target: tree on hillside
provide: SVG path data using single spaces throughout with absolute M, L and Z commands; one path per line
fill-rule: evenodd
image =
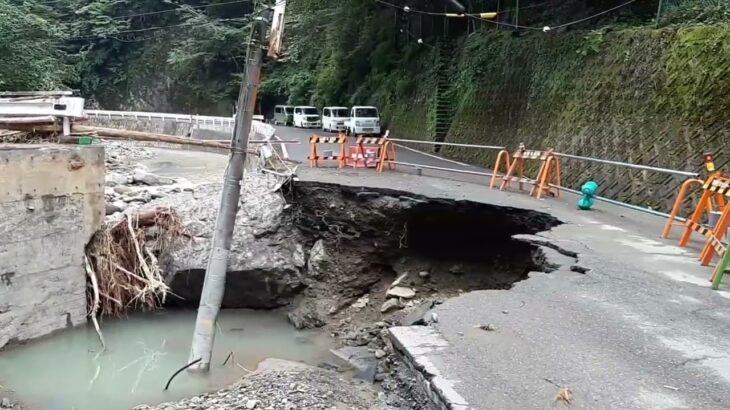
M 73 80 L 73 68 L 67 64 L 66 54 L 60 48 L 63 37 L 63 31 L 61 27 L 33 12 L 30 7 L 24 4 L 15 4 L 5 0 L 0 0 L 0 53 L 2 57 L 0 65 L 0 90 L 34 90 L 60 88 Z

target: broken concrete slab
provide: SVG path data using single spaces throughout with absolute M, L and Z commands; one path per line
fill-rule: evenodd
M 378 361 L 374 353 L 370 351 L 368 347 L 364 346 L 347 346 L 337 349 L 330 350 L 334 355 L 340 358 L 349 364 L 357 370 L 356 377 L 367 382 L 374 383 Z
M 430 327 L 418 326 L 405 326 L 401 327 L 391 327 L 388 331 L 395 350 L 403 359 L 414 374 L 421 387 L 436 408 L 446 410 L 467 410 L 472 408 L 469 403 L 453 387 L 461 381 L 447 379 L 442 376 L 439 369 L 433 364 L 432 359 L 445 351 L 449 344 L 436 330 Z
M 381 313 L 387 313 L 396 310 L 400 309 L 403 307 L 399 299 L 395 298 L 391 299 L 389 299 L 384 302 L 380 309 Z
M 386 297 L 393 298 L 411 299 L 415 297 L 416 293 L 414 289 L 408 287 L 402 286 L 395 286 L 391 288 L 386 292 Z
M 427 325 L 427 320 L 426 316 L 431 309 L 435 306 L 435 302 L 432 301 L 422 303 L 417 306 L 407 314 L 400 321 L 401 326 Z

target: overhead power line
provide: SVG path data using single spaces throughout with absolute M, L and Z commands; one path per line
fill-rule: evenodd
M 639 0 L 631 0 L 604 11 L 585 18 L 581 19 L 575 21 L 552 27 L 554 29 L 556 29 L 576 24 L 581 23 L 594 18 L 604 15 L 634 3 Z
M 413 9 L 408 6 L 402 6 L 383 0 L 374 0 L 378 3 L 386 5 L 390 7 L 396 8 L 408 13 L 442 16 L 447 17 L 458 17 L 463 16 L 482 21 L 492 24 L 497 25 L 520 29 L 546 31 L 557 29 L 581 23 L 601 16 L 627 6 L 639 0 L 630 0 L 616 6 L 590 16 L 566 23 L 554 26 L 548 26 L 540 27 L 516 25 L 517 24 L 504 23 L 484 18 L 479 14 L 475 14 L 465 13 L 460 15 L 456 15 L 448 13 L 433 12 Z

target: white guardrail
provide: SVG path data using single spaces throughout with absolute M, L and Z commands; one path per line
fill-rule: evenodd
M 96 110 L 85 110 L 85 114 L 89 117 L 96 118 L 121 119 L 150 120 L 168 120 L 189 123 L 199 125 L 217 125 L 229 127 L 233 128 L 235 121 L 235 116 L 227 117 L 164 113 L 124 111 Z M 260 115 L 255 115 L 254 120 L 263 121 L 264 117 Z
M 233 129 L 235 122 L 235 117 L 224 117 L 181 114 L 146 112 L 122 111 L 99 110 L 85 110 L 85 116 L 93 118 L 120 119 L 149 120 L 167 120 L 186 123 L 190 123 L 196 125 L 210 125 L 228 127 Z M 286 144 L 292 142 L 285 142 L 275 135 L 275 128 L 263 121 L 264 117 L 261 115 L 254 115 L 251 132 L 252 143 L 266 145 L 270 153 L 275 150 L 274 145 L 278 145 L 281 152 L 280 156 L 286 159 L 290 159 Z

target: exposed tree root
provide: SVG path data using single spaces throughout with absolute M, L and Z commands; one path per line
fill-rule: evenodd
M 167 208 L 155 208 L 142 211 L 134 215 L 123 214 L 119 220 L 107 224 L 94 235 L 86 250 L 87 256 L 90 262 L 90 286 L 87 292 L 89 306 L 93 306 L 92 313 L 98 313 L 103 316 L 121 316 L 132 310 L 154 310 L 163 304 L 169 289 L 165 282 L 156 256 L 161 254 L 176 240 L 185 236 L 183 225 L 174 210 Z
M 99 338 L 102 348 L 101 353 L 106 349 L 105 341 L 99 325 L 97 317 L 100 304 L 100 294 L 98 282 L 96 274 L 92 268 L 88 258 L 86 255 L 84 258 L 86 272 L 90 280 L 93 293 L 93 303 L 91 306 L 89 315 L 91 318 L 94 326 Z

